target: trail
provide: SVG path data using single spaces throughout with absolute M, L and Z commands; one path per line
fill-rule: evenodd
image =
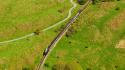
M 70 9 L 67 17 L 60 21 L 51 26 L 48 27 L 42 30 L 42 31 L 46 31 L 57 26 L 62 23 L 69 19 L 71 17 L 73 9 L 74 9 L 78 6 L 77 5 L 74 1 L 73 3 L 73 0 L 70 0 L 71 4 L 73 5 Z M 21 37 L 10 40 L 0 42 L 0 44 L 4 44 L 13 42 L 24 39 L 30 37 L 34 36 L 36 34 L 32 33 Z

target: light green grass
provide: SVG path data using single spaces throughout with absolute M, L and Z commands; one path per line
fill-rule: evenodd
M 0 7 L 6 8 L 4 9 L 6 10 L 2 10 L 0 14 L 1 14 L 0 17 L 3 17 L 1 18 L 0 19 L 0 41 L 3 41 L 19 37 L 33 32 L 37 29 L 39 29 L 41 30 L 58 22 L 59 21 L 60 21 L 66 17 L 67 17 L 68 13 L 69 10 L 72 6 L 69 0 L 64 0 L 64 2 L 57 2 L 60 0 L 54 0 L 50 1 L 44 0 L 17 0 L 7 0 L 0 2 Z M 30 69 L 35 69 L 35 68 L 39 62 L 41 57 L 42 57 L 42 53 L 44 50 L 52 40 L 57 34 L 57 33 L 53 31 L 53 29 L 44 33 L 42 32 L 38 35 L 25 39 L 17 41 L 12 43 L 0 45 L 0 70 L 8 69 L 9 70 L 21 70 L 26 67 L 26 68 Z M 58 10 L 59 10 L 62 9 L 63 11 L 63 13 L 59 13 Z M 24 29 L 26 28 L 30 28 L 28 29 Z M 24 26 L 20 27 L 22 25 Z M 19 25 L 19 30 L 18 27 Z M 65 24 L 64 22 L 63 24 Z M 26 24 L 26 27 L 25 26 Z
M 29 0 L 25 1 L 21 0 L 19 1 L 13 0 L 7 4 L 8 5 L 4 7 L 7 9 L 3 10 L 4 12 L 1 16 L 0 14 L 1 19 L 0 17 L 0 30 L 1 34 L 0 37 L 1 37 L 0 41 L 8 40 L 11 39 L 19 37 L 30 33 L 36 31 L 34 30 L 39 29 L 41 30 L 52 25 L 66 17 L 68 14 L 69 9 L 71 6 L 70 1 L 68 0 L 64 0 L 64 2 L 62 3 L 60 3 L 56 0 L 55 0 L 53 4 L 53 1 L 47 2 L 49 1 L 38 1 L 38 4 L 37 2 L 36 4 L 37 1 L 33 0 Z M 58 10 L 62 10 L 61 9 L 65 12 L 61 13 L 59 13 Z M 8 2 L 7 0 L 6 2 Z
M 78 62 L 79 62 L 80 66 L 82 66 L 83 70 L 91 69 L 92 70 L 123 70 L 125 69 L 124 64 L 125 66 L 125 59 L 124 53 L 125 55 L 124 49 L 116 49 L 115 46 L 116 44 L 119 40 L 124 38 L 125 32 L 124 34 L 125 29 L 124 28 L 125 26 L 120 27 L 118 31 L 117 29 L 117 32 L 114 32 L 109 29 L 106 24 L 116 16 L 117 16 L 125 10 L 125 4 L 121 2 L 116 2 L 117 4 L 121 9 L 122 10 L 116 11 L 114 7 L 108 10 L 104 11 L 105 12 L 107 13 L 102 16 L 103 17 L 97 18 L 95 17 L 90 19 L 88 15 L 93 14 L 93 16 L 96 15 L 98 15 L 97 11 L 103 11 L 103 9 L 98 9 L 98 7 L 96 6 L 90 6 L 87 12 L 89 13 L 82 13 L 82 14 L 79 18 L 76 24 L 80 24 L 80 22 L 82 22 L 81 27 L 78 32 L 77 32 L 70 37 L 67 38 L 66 36 L 62 38 L 62 40 L 58 43 L 56 47 L 52 52 L 48 58 L 48 59 L 45 64 L 48 64 L 49 66 L 50 67 L 43 66 L 48 69 L 46 70 L 51 70 L 53 65 L 54 65 L 60 61 L 64 62 L 65 63 L 69 63 L 73 61 Z M 97 32 L 98 32 L 102 35 L 97 37 L 97 40 L 95 40 L 95 37 Z M 66 54 L 62 56 L 61 57 L 60 51 L 64 51 L 62 52 Z M 110 37 L 110 32 L 113 35 L 111 36 Z M 56 57 L 59 56 L 59 58 Z M 110 40 L 108 39 L 111 38 Z M 84 48 L 87 47 L 89 48 Z M 93 9 L 94 11 L 92 11 Z M 94 12 L 94 14 L 92 13 Z M 123 24 L 125 24 L 124 22 Z M 95 8 L 97 9 L 94 9 Z M 90 21 L 91 20 L 93 21 Z M 72 43 L 69 43 L 70 42 Z

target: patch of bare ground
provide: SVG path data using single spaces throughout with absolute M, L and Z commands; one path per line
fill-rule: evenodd
M 116 30 L 122 26 L 125 20 L 125 10 L 118 15 L 119 16 L 114 17 L 114 19 L 113 19 L 108 23 L 108 27 L 112 30 Z
M 116 44 L 115 48 L 125 48 L 125 40 L 121 40 Z

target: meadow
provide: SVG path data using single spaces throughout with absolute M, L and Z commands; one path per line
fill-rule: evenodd
M 67 66 L 66 68 L 72 70 L 125 70 L 125 58 L 125 50 L 121 48 L 125 48 L 124 43 L 125 45 L 125 16 L 124 18 L 125 12 L 125 1 L 123 0 L 119 0 L 121 1 L 109 2 L 105 2 L 94 5 L 90 4 L 80 16 L 74 23 L 66 34 L 60 41 L 49 56 L 46 61 L 44 65 L 44 69 L 47 70 L 60 70 Z M 69 9 L 72 7 L 70 0 L 3 0 L 5 1 L 0 0 L 0 42 L 3 41 L 9 40 L 23 36 L 31 33 L 37 30 L 42 30 L 60 21 L 65 18 L 68 14 Z M 13 42 L 5 44 L 0 44 L 0 70 L 35 70 L 40 61 L 40 58 L 42 58 L 42 54 L 44 50 L 50 43 L 68 21 L 67 19 L 67 21 L 56 27 L 47 31 L 41 33 L 28 38 Z M 73 11 L 73 15 L 71 16 L 75 15 L 78 10 L 81 6 L 79 4 L 76 9 Z M 74 30 L 73 32 L 71 31 Z
M 70 0 L 50 0 L 52 1 L 44 0 L 4 0 L 0 0 L 0 42 L 17 38 L 32 33 L 37 30 L 42 30 L 60 21 L 66 17 L 67 17 L 69 10 L 72 6 L 72 5 L 70 2 Z M 57 34 L 52 28 L 51 30 L 44 32 L 42 32 L 38 35 L 33 36 L 28 38 L 13 42 L 4 44 L 0 44 L 0 70 L 31 70 L 35 69 L 39 62 L 41 57 L 42 57 L 42 53 L 43 51 Z
M 52 1 L 45 1 L 37 0 L 39 1 L 31 0 L 18 0 L 20 1 L 14 0 L 6 0 L 1 2 L 0 1 L 1 5 L 0 3 L 1 10 L 0 8 L 1 12 L 0 19 L 1 24 L 0 22 L 0 41 L 11 39 L 21 36 L 25 35 L 34 31 L 37 29 L 43 29 L 63 19 L 68 13 L 68 11 L 71 6 L 70 2 L 65 0 L 63 1 L 54 0 Z
M 111 2 L 104 2 L 100 4 L 94 5 L 89 5 L 87 9 L 83 12 L 77 20 L 72 26 L 69 30 L 69 32 L 67 32 L 68 36 L 66 34 L 62 39 L 59 43 L 58 43 L 56 47 L 52 52 L 48 58 L 44 66 L 44 69 L 47 70 L 65 70 L 63 69 L 70 70 L 125 70 L 125 47 L 125 16 L 124 18 L 125 12 L 125 1 L 123 0 L 119 1 Z M 72 33 L 70 32 L 71 28 L 73 30 L 74 28 L 74 32 Z

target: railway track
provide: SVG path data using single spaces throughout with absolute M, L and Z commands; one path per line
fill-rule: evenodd
M 78 11 L 76 15 L 72 18 L 71 19 L 65 26 L 63 30 L 58 34 L 50 44 L 44 51 L 43 54 L 43 58 L 41 58 L 40 64 L 38 66 L 36 70 L 42 70 L 42 66 L 43 66 L 49 54 L 54 48 L 59 41 L 65 34 L 73 23 L 80 15 L 85 8 L 91 3 L 91 0 L 88 0 Z

